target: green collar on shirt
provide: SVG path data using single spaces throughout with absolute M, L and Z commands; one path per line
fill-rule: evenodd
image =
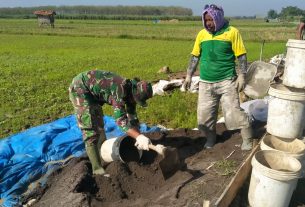
M 228 22 L 220 29 L 220 30 L 214 33 L 212 33 L 212 36 L 217 36 L 222 34 L 227 31 L 229 31 L 229 26 L 230 26 Z

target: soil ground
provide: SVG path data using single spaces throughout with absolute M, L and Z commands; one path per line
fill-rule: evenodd
M 181 163 L 178 170 L 170 177 L 166 179 L 163 176 L 159 164 L 162 157 L 153 151 L 145 151 L 139 161 L 131 161 L 124 163 L 120 161 L 115 161 L 104 165 L 106 172 L 110 174 L 110 177 L 92 175 L 91 165 L 87 157 L 78 158 L 74 158 L 64 167 L 56 171 L 49 176 L 47 183 L 42 186 L 37 187 L 23 198 L 24 203 L 33 203 L 29 206 L 40 207 L 113 207 L 118 206 L 131 207 L 142 207 L 146 206 L 153 207 L 175 206 L 176 207 L 190 207 L 203 206 L 203 200 L 209 200 L 211 204 L 215 203 L 238 169 L 240 165 L 250 153 L 249 151 L 241 151 L 240 146 L 242 142 L 240 135 L 239 130 L 231 131 L 226 130 L 225 124 L 217 124 L 217 143 L 212 149 L 204 149 L 204 145 L 206 141 L 205 135 L 196 130 L 184 129 L 179 129 L 162 132 L 145 134 L 152 139 L 153 144 L 162 144 L 168 147 L 172 147 L 177 149 Z M 290 207 L 294 207 L 305 206 L 305 179 L 300 179 L 296 190 L 292 197 Z M 250 175 L 247 180 L 230 206 L 233 207 L 248 207 L 248 192 Z M 265 123 L 256 122 L 255 129 L 256 144 L 265 132 Z M 185 72 L 168 74 L 169 79 L 185 78 Z
M 144 152 L 140 161 L 138 162 L 131 161 L 126 163 L 119 161 L 115 161 L 105 165 L 106 171 L 111 177 L 98 176 L 92 175 L 91 169 L 91 165 L 87 157 L 73 159 L 64 167 L 51 174 L 46 184 L 35 189 L 25 198 L 25 202 L 33 199 L 37 200 L 30 206 L 59 207 L 99 207 L 122 206 L 127 207 L 160 206 L 202 206 L 204 200 L 210 200 L 212 204 L 218 199 L 228 183 L 234 175 L 242 161 L 251 153 L 239 150 L 242 141 L 238 130 L 234 131 L 227 131 L 224 124 L 217 124 L 217 144 L 211 149 L 204 149 L 205 138 L 204 134 L 200 134 L 198 130 L 180 129 L 163 132 L 156 132 L 147 134 L 153 141 L 154 144 L 163 144 L 169 147 L 175 147 L 178 151 L 181 164 L 178 171 L 167 179 L 164 179 L 159 166 L 159 161 L 163 158 L 152 151 Z M 232 202 L 232 206 L 248 206 L 247 199 L 247 184 L 244 185 L 236 199 Z M 263 122 L 256 125 L 256 137 L 261 137 L 265 130 Z M 297 206 L 301 199 L 295 198 L 295 206 Z M 297 196 L 305 198 L 304 192 Z

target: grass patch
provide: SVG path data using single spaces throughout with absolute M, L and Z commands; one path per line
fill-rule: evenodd
M 233 160 L 229 160 L 223 159 L 224 160 L 217 161 L 215 164 L 215 168 L 217 173 L 223 176 L 228 176 L 234 173 L 235 173 L 236 163 L 237 162 Z
M 46 123 L 73 113 L 73 109 L 68 98 L 68 87 L 73 77 L 83 71 L 96 68 L 115 72 L 126 78 L 138 77 L 145 80 L 152 81 L 163 79 L 167 79 L 167 75 L 157 73 L 162 66 L 169 66 L 172 72 L 177 72 L 186 70 L 196 34 L 202 27 L 200 22 L 188 22 L 153 24 L 149 21 L 105 21 L 57 20 L 55 29 L 38 27 L 36 20 L 14 20 L 0 19 L 0 96 L 1 100 L 0 107 L 0 139 L 28 128 Z M 164 96 L 156 96 L 148 101 L 149 105 L 146 109 L 138 108 L 140 121 L 153 125 L 161 124 L 169 128 L 197 128 L 196 120 L 197 94 L 182 93 L 177 90 Z M 263 59 L 267 60 L 274 55 L 285 52 L 286 40 L 265 42 Z M 255 39 L 245 41 L 248 54 L 248 60 L 252 62 L 259 59 L 261 43 Z M 111 106 L 104 106 L 104 114 L 113 115 Z M 236 22 L 241 28 L 250 26 L 241 22 Z M 277 29 L 276 25 L 269 30 Z M 267 25 L 264 29 L 269 32 Z
M 155 24 L 151 21 L 138 20 L 140 21 L 122 20 L 56 20 L 54 29 L 49 27 L 38 28 L 37 20 L 33 19 L 0 19 L 0 33 L 11 34 L 18 34 L 22 35 L 26 34 L 37 35 L 62 36 L 97 37 L 102 37 L 129 39 L 149 39 L 170 40 L 174 41 L 181 40 L 194 40 L 198 32 L 202 29 L 202 25 L 201 21 L 182 21 L 175 23 L 167 22 L 163 22 L 159 24 Z M 267 23 L 262 20 L 233 20 L 229 22 L 233 26 L 237 27 L 240 31 L 245 41 L 254 41 L 259 42 L 265 39 L 267 42 L 280 41 L 287 41 L 287 39 L 295 38 L 296 23 L 285 23 L 281 22 Z

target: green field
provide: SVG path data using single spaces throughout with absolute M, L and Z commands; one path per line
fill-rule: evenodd
M 202 27 L 201 22 L 162 22 L 154 25 L 151 21 L 137 21 L 57 20 L 54 28 L 39 28 L 36 20 L 27 19 L 21 20 L 0 19 L 0 96 L 1 100 L 0 111 L 0 139 L 34 126 L 40 125 L 57 119 L 72 114 L 73 110 L 68 98 L 68 93 L 67 89 L 73 77 L 83 71 L 96 68 L 113 71 L 127 78 L 137 77 L 151 81 L 167 78 L 166 75 L 156 73 L 162 66 L 169 66 L 173 72 L 185 71 L 189 60 L 189 55 L 192 49 L 195 37 Z M 191 128 L 196 127 L 196 108 L 197 94 L 187 94 L 176 91 L 165 96 L 156 96 L 148 101 L 149 107 L 145 109 L 139 108 L 138 110 L 140 121 L 153 125 L 160 124 L 170 128 L 176 128 L 180 127 Z M 261 20 L 232 20 L 231 24 L 241 31 L 248 53 L 248 60 L 251 62 L 259 59 L 262 39 L 266 41 L 262 58 L 267 61 L 270 57 L 285 52 L 285 44 L 289 38 L 294 38 L 296 25 L 292 23 L 266 23 Z M 106 105 L 104 113 L 108 115 L 112 115 L 112 109 Z

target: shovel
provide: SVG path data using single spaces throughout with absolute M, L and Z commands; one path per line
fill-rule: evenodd
M 244 91 L 245 94 L 253 99 L 258 99 L 264 97 L 267 93 L 269 89 L 270 85 L 270 82 L 274 79 L 277 72 L 278 66 L 273 65 L 275 64 L 267 63 L 262 61 L 263 49 L 265 43 L 265 39 L 262 43 L 261 48 L 260 55 L 260 59 L 259 61 L 255 61 L 249 66 L 246 77 L 246 85 Z
M 172 176 L 175 172 L 179 170 L 180 166 L 180 162 L 177 150 L 176 148 L 166 147 L 162 145 L 157 145 L 149 144 L 149 148 L 152 150 L 153 150 L 163 157 L 163 158 L 159 163 L 160 168 L 164 179 L 167 179 Z

